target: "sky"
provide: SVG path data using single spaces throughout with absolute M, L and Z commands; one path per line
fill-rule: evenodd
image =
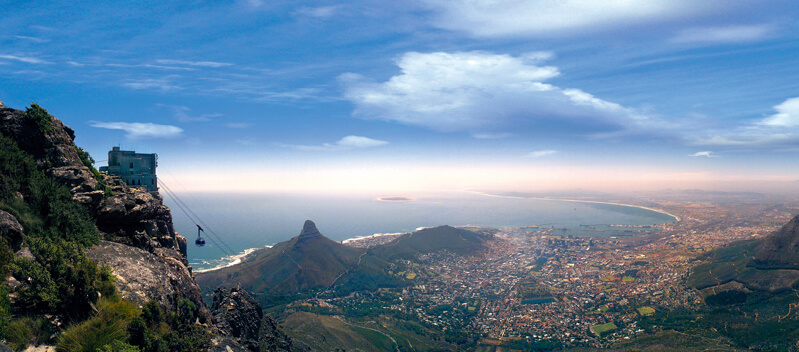
M 235 0 L 229 1 L 7 1 L 0 27 L 0 98 L 6 106 L 23 109 L 34 101 L 77 131 L 76 143 L 91 153 L 102 167 L 112 146 L 159 155 L 159 179 L 186 191 L 367 192 L 396 196 L 414 190 L 461 189 L 527 191 L 582 189 L 613 191 L 682 188 L 745 190 L 760 185 L 796 185 L 799 178 L 799 38 L 799 5 L 792 1 L 692 0 L 467 0 L 353 1 L 348 2 Z

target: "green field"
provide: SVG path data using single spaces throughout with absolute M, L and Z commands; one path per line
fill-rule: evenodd
M 617 327 L 614 323 L 610 322 L 612 323 L 601 324 L 592 326 L 590 330 L 597 334 L 601 336 L 606 333 L 614 330 L 618 328 Z
M 637 309 L 638 313 L 642 316 L 649 316 L 654 314 L 655 313 L 655 309 L 651 307 L 641 307 Z

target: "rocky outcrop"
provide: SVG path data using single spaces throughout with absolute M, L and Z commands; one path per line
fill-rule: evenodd
M 258 351 L 258 337 L 263 315 L 261 307 L 256 300 L 239 286 L 231 288 L 225 287 L 219 287 L 214 291 L 213 302 L 211 309 L 214 322 L 217 327 L 228 336 L 234 338 L 242 345 L 253 351 Z
M 40 127 L 24 118 L 24 111 L 9 108 L 4 106 L 0 106 L 0 133 L 15 140 L 22 150 L 32 155 L 38 164 L 44 169 L 83 165 L 73 141 L 75 137 L 74 131 L 56 118 L 52 118 L 48 123 L 52 126 L 46 131 L 42 131 Z
M 22 242 L 23 231 L 23 227 L 13 215 L 5 211 L 0 210 L 0 235 L 8 242 L 12 249 L 19 250 Z
M 165 310 L 174 311 L 180 298 L 186 298 L 190 300 L 200 308 L 201 323 L 211 323 L 211 314 L 203 301 L 198 287 L 184 264 L 177 258 L 150 253 L 141 249 L 117 243 L 106 241 L 102 242 L 88 250 L 87 255 L 91 259 L 109 266 L 117 278 L 115 285 L 121 297 L 141 305 L 150 300 L 157 301 Z
M 277 324 L 271 316 L 263 314 L 261 307 L 255 299 L 239 286 L 234 287 L 218 287 L 214 292 L 212 310 L 214 322 L 220 331 L 234 343 L 244 347 L 253 352 L 307 352 L 311 349 L 300 342 L 295 341 L 278 328 Z
M 186 240 L 173 230 L 171 212 L 164 204 L 160 196 L 138 188 L 130 188 L 118 178 L 106 175 L 99 175 L 105 190 L 100 189 L 98 180 L 92 170 L 84 164 L 74 143 L 75 132 L 56 118 L 52 117 L 47 124 L 51 127 L 44 130 L 24 117 L 25 111 L 0 106 L 0 133 L 15 140 L 21 149 L 33 156 L 38 165 L 61 183 L 69 187 L 73 195 L 73 199 L 87 207 L 95 218 L 98 227 L 106 239 L 144 249 L 154 253 L 157 248 L 173 249 L 186 256 Z

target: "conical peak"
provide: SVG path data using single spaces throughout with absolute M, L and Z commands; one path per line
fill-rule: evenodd
M 306 220 L 303 227 L 302 231 L 300 235 L 301 238 L 306 237 L 310 237 L 321 236 L 321 235 L 313 221 L 309 220 Z

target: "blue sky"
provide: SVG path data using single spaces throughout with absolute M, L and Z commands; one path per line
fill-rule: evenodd
M 421 0 L 387 4 L 383 1 L 317 2 L 244 1 L 12 2 L 3 6 L 8 15 L 0 24 L 0 101 L 20 109 L 36 101 L 77 131 L 77 143 L 101 161 L 111 146 L 159 154 L 162 179 L 181 183 L 187 190 L 356 191 L 399 193 L 411 190 L 451 188 L 534 190 L 583 188 L 613 190 L 676 188 L 734 188 L 799 180 L 799 76 L 798 5 L 790 1 L 577 0 L 543 1 Z

